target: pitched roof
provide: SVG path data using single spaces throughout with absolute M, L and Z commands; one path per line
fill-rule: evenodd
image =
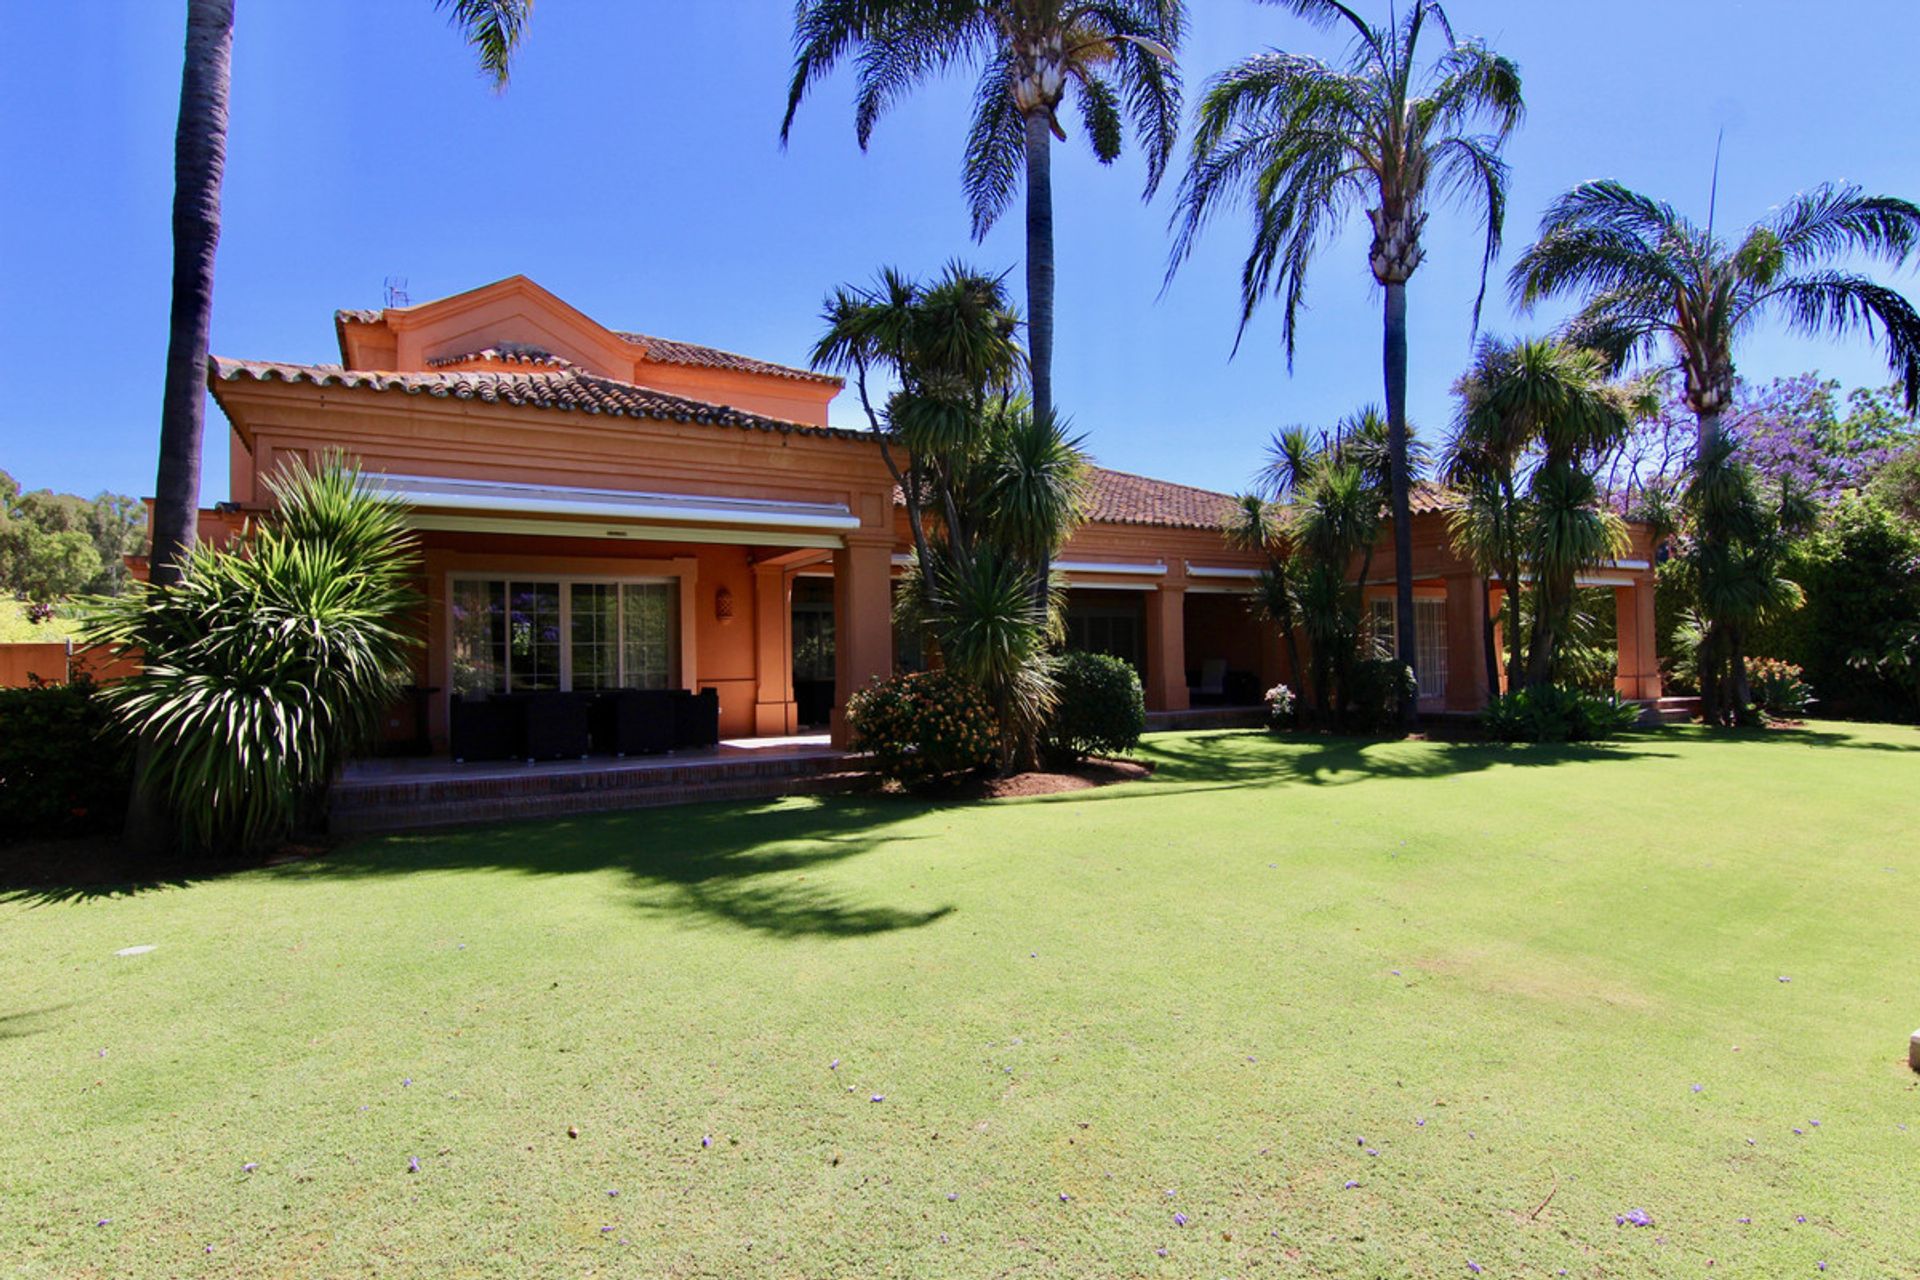
M 1202 529 L 1222 529 L 1235 502 L 1232 495 L 1094 466 L 1089 473 L 1089 499 L 1087 519 L 1097 522 Z
M 830 438 L 871 440 L 871 432 L 804 424 L 703 402 L 568 368 L 532 372 L 462 371 L 406 373 L 348 370 L 338 366 L 230 359 L 216 356 L 209 359 L 211 381 L 217 394 L 222 384 L 241 381 L 302 383 L 383 393 L 393 393 L 626 418 L 684 422 Z
M 570 366 L 572 362 L 532 344 L 516 342 L 500 342 L 482 349 L 430 358 L 424 362 L 430 367 L 436 369 L 474 361 L 486 361 L 554 367 Z
M 841 386 L 845 381 L 837 376 L 775 363 L 712 347 L 633 332 L 613 330 L 615 337 L 642 347 L 647 358 L 656 362 L 777 376 Z

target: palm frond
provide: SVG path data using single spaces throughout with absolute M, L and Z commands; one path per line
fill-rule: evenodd
M 981 241 L 1011 203 L 1024 177 L 1025 124 L 1008 89 L 1013 67 L 1010 53 L 1002 49 L 989 59 L 975 88 L 972 122 L 967 139 L 962 174 L 963 190 L 970 213 L 973 239 Z
M 1881 336 L 1892 375 L 1903 384 L 1905 408 L 1911 416 L 1920 406 L 1920 313 L 1902 294 L 1867 277 L 1847 272 L 1830 271 L 1796 277 L 1780 282 L 1755 302 L 1755 308 L 1769 306 L 1781 309 L 1792 329 L 1810 336 L 1842 336 L 1861 330 Z
M 532 8 L 532 0 L 436 0 L 436 8 L 449 14 L 450 25 L 460 32 L 476 53 L 481 71 L 491 80 L 496 89 L 503 89 L 509 80 L 513 56 L 523 42 Z

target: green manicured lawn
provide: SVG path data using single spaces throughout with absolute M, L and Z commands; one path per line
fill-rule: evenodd
M 50 643 L 64 641 L 73 637 L 78 625 L 63 612 L 37 624 L 30 621 L 27 615 L 28 603 L 7 597 L 0 597 L 0 643 Z
M 1067 797 L 951 808 L 863 797 L 651 812 L 360 843 L 313 863 L 120 896 L 13 896 L 0 909 L 0 1276 L 1471 1276 L 1799 1276 L 1920 1275 L 1920 1082 L 1903 1060 L 1920 1015 L 1920 731 L 1818 725 L 1719 742 L 1680 730 L 1601 750 L 1273 741 L 1251 734 L 1160 736 L 1155 780 Z

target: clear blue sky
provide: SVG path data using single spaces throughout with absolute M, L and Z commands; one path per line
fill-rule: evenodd
M 824 291 L 889 263 L 928 273 L 951 256 L 1017 270 L 1023 248 L 1017 215 L 973 246 L 957 179 L 969 83 L 934 84 L 881 125 L 869 154 L 857 151 L 844 76 L 806 103 L 787 153 L 776 142 L 790 60 L 789 0 L 542 0 L 510 90 L 492 95 L 428 0 L 239 0 L 233 115 L 212 346 L 228 356 L 334 361 L 333 308 L 379 305 L 385 276 L 404 276 L 418 302 L 521 271 L 609 323 L 804 363 Z M 151 494 L 167 313 L 171 156 L 184 4 L 162 0 L 0 0 L 10 42 L 0 130 L 0 465 L 32 487 Z M 1726 128 L 1720 217 L 1744 223 L 1801 188 L 1832 178 L 1920 198 L 1920 100 L 1912 81 L 1919 44 L 1912 0 L 1607 0 L 1452 0 L 1456 28 L 1484 36 L 1523 65 L 1530 116 L 1508 152 L 1515 171 L 1509 246 L 1525 243 L 1547 199 L 1580 179 L 1614 175 L 1704 216 L 1715 133 Z M 1381 395 L 1379 315 L 1358 230 L 1328 251 L 1314 279 L 1295 373 L 1280 358 L 1278 315 L 1261 318 L 1230 363 L 1244 224 L 1223 220 L 1162 298 L 1170 190 L 1143 206 L 1137 156 L 1103 170 L 1076 139 L 1055 160 L 1059 272 L 1056 395 L 1103 464 L 1217 488 L 1243 487 L 1274 427 L 1323 422 Z M 1466 219 L 1437 212 L 1412 294 L 1412 403 L 1416 421 L 1444 428 L 1450 383 L 1467 357 L 1477 231 Z M 1240 0 L 1197 0 L 1184 65 L 1190 92 L 1237 57 L 1267 46 L 1333 54 L 1340 45 L 1278 9 Z M 1884 363 L 1864 343 L 1834 348 L 1764 331 L 1739 353 L 1750 378 L 1818 369 L 1852 384 L 1884 382 Z M 205 500 L 225 497 L 226 423 L 210 406 Z M 1513 318 L 1500 298 L 1486 316 L 1495 330 L 1547 324 Z

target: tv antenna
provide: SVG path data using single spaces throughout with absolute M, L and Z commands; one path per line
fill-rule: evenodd
M 384 305 L 388 308 L 403 308 L 410 305 L 410 296 L 407 289 L 408 282 L 406 277 L 390 275 L 384 279 Z

